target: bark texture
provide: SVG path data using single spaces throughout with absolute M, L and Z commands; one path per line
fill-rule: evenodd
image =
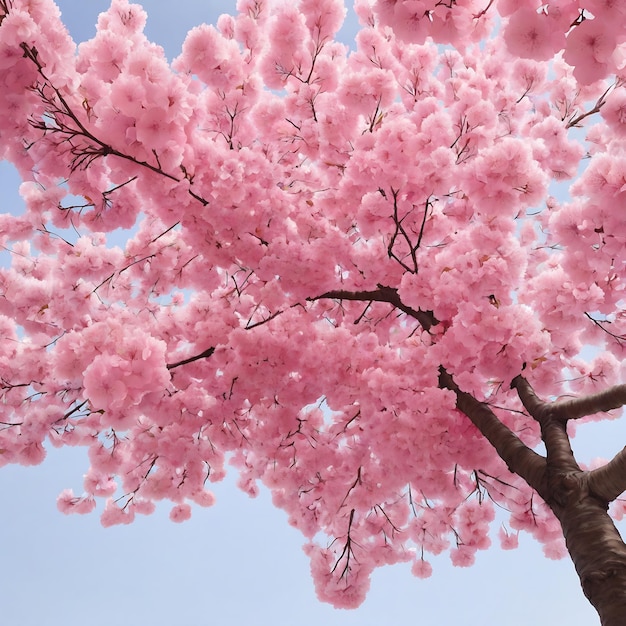
M 626 400 L 624 385 L 611 388 L 601 393 L 565 401 L 550 403 L 538 398 L 527 381 L 519 376 L 512 382 L 526 410 L 540 424 L 543 440 L 546 446 L 546 477 L 547 491 L 540 494 L 560 521 L 567 548 L 579 577 L 583 591 L 600 616 L 602 626 L 616 626 L 626 624 L 626 545 L 608 513 L 608 504 L 626 490 L 626 454 L 623 450 L 610 462 L 601 468 L 590 472 L 581 470 L 574 456 L 566 429 L 568 420 L 620 407 Z
M 602 626 L 626 626 L 626 545 L 608 513 L 608 504 L 626 490 L 626 448 L 617 454 L 614 459 L 602 467 L 592 471 L 583 471 L 575 459 L 566 430 L 568 420 L 616 408 L 626 401 L 623 385 L 587 397 L 552 403 L 542 401 L 523 377 L 519 376 L 512 383 L 529 415 L 539 423 L 546 448 L 545 458 L 531 450 L 509 429 L 498 418 L 488 406 L 460 389 L 445 368 L 440 367 L 440 387 L 449 389 L 456 394 L 458 409 L 466 415 L 490 442 L 511 471 L 522 477 L 547 503 L 561 524 L 567 548 L 579 577 L 584 594 L 598 612 Z
M 557 500 L 549 500 L 548 503 L 561 524 L 567 547 L 581 582 L 582 589 L 588 599 L 598 612 L 603 626 L 623 626 L 626 622 L 626 547 L 619 532 L 607 512 L 607 503 L 589 491 L 588 472 L 581 472 L 577 474 L 565 474 L 552 489 Z

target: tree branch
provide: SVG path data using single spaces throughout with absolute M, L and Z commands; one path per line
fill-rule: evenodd
M 183 365 L 199 360 L 203 358 L 207 358 L 211 356 L 215 351 L 215 347 L 211 347 L 197 355 L 182 360 L 178 362 L 166 365 L 167 369 L 170 370 Z
M 622 407 L 626 402 L 626 384 L 621 384 L 609 388 L 603 391 L 583 397 L 560 401 L 554 403 L 553 409 L 558 417 L 564 420 L 577 419 L 597 413 L 604 412 Z
M 600 392 L 577 398 L 549 403 L 541 400 L 537 397 L 526 379 L 520 375 L 513 379 L 511 387 L 516 389 L 521 401 L 532 417 L 539 421 L 544 413 L 549 411 L 552 418 L 565 422 L 572 419 L 577 419 L 594 414 L 619 408 L 626 404 L 626 384 L 617 385 Z
M 590 110 L 580 114 L 577 116 L 573 116 L 567 124 L 566 128 L 570 128 L 578 126 L 584 119 L 594 114 L 599 112 L 606 102 L 607 97 L 610 91 L 615 87 L 616 83 L 610 85 L 598 99 L 595 104 Z
M 470 394 L 461 390 L 444 367 L 440 366 L 439 384 L 441 388 L 449 389 L 455 393 L 457 399 L 456 408 L 465 414 L 487 439 L 510 470 L 522 478 L 545 499 L 547 495 L 546 460 L 527 446 L 505 425 L 498 418 L 486 404 L 479 401 Z
M 609 462 L 603 466 L 588 473 L 588 482 L 590 491 L 604 501 L 608 503 L 614 500 L 626 490 L 626 446 Z
M 416 319 L 424 330 L 428 333 L 431 327 L 439 323 L 431 311 L 416 310 L 404 304 L 401 300 L 396 289 L 378 284 L 378 289 L 370 291 L 352 291 L 336 290 L 330 291 L 315 297 L 307 298 L 308 301 L 314 301 L 322 299 L 330 299 L 360 301 L 371 302 L 371 301 L 384 302 L 391 304 L 406 314 Z
M 20 46 L 24 53 L 24 57 L 30 59 L 35 65 L 39 74 L 43 80 L 43 86 L 35 88 L 43 102 L 52 108 L 45 113 L 50 115 L 56 126 L 49 126 L 45 121 L 33 120 L 32 125 L 46 133 L 58 133 L 67 140 L 77 137 L 82 137 L 93 145 L 85 147 L 76 146 L 69 140 L 70 152 L 73 156 L 71 166 L 72 170 L 80 167 L 85 168 L 98 158 L 102 157 L 113 156 L 126 160 L 145 168 L 159 175 L 179 183 L 183 180 L 165 171 L 161 167 L 157 153 L 153 151 L 157 164 L 156 166 L 124 152 L 118 150 L 101 140 L 88 129 L 74 112 L 61 92 L 44 73 L 44 65 L 39 59 L 39 53 L 35 47 L 22 42 Z M 190 187 L 186 190 L 192 197 L 204 206 L 210 204 L 207 200 L 195 192 Z M 54 97 L 48 97 L 45 92 L 45 86 L 50 88 L 59 103 L 54 102 Z M 67 124 L 58 115 L 68 117 L 74 126 Z M 188 179 L 191 186 L 192 181 Z
M 535 393 L 529 382 L 523 376 L 519 375 L 511 381 L 511 388 L 516 390 L 523 406 L 536 421 L 540 422 L 553 405 L 540 399 Z
M 563 416 L 559 410 L 559 403 L 551 403 L 541 400 L 535 393 L 529 382 L 523 376 L 519 375 L 511 382 L 511 387 L 516 389 L 522 403 L 532 418 L 539 423 L 546 448 L 548 467 L 558 473 L 569 472 L 580 472 L 581 470 L 574 456 L 566 429 L 567 423 L 567 416 Z

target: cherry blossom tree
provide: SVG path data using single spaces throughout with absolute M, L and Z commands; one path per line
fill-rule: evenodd
M 146 16 L 140 6 L 117 0 L 100 16 L 95 38 L 75 46 L 51 0 L 0 0 L 0 157 L 17 166 L 26 212 L 0 215 L 0 244 L 10 252 L 11 265 L 0 268 L 0 463 L 42 463 L 46 446 L 85 446 L 90 457 L 82 495 L 63 490 L 57 503 L 61 512 L 88 513 L 103 499 L 102 524 L 126 524 L 168 499 L 174 523 L 187 520 L 194 506 L 213 505 L 210 483 L 223 479 L 227 463 L 237 468 L 241 488 L 253 496 L 262 483 L 304 536 L 318 597 L 342 608 L 361 603 L 375 567 L 409 561 L 418 578 L 432 574 L 428 557 L 448 551 L 454 564 L 467 567 L 497 533 L 503 548 L 516 547 L 518 531 L 533 533 L 551 559 L 570 553 L 584 592 L 606 626 L 622 624 L 626 615 L 626 548 L 614 523 L 625 513 L 626 451 L 588 468 L 577 461 L 569 444 L 576 421 L 616 417 L 626 398 L 624 379 L 626 221 L 622 214 L 626 176 L 626 5 L 614 0 L 356 0 L 361 27 L 353 51 L 334 39 L 346 12 L 340 0 L 238 0 L 238 15 L 192 29 L 173 64 L 142 34 Z

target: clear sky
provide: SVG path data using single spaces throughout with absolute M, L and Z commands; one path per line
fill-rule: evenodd
M 468 569 L 452 568 L 447 557 L 431 559 L 435 570 L 431 580 L 414 579 L 407 566 L 389 567 L 375 573 L 367 601 L 356 611 L 340 611 L 317 601 L 299 533 L 289 526 L 285 514 L 273 508 L 265 491 L 254 501 L 236 489 L 233 475 L 216 487 L 217 503 L 212 509 L 195 509 L 191 520 L 180 525 L 169 522 L 167 505 L 129 526 L 102 529 L 97 515 L 67 517 L 56 511 L 56 495 L 67 486 L 80 493 L 83 474 L 89 465 L 83 450 L 51 450 L 45 463 L 37 468 L 7 467 L 0 469 L 0 623 L 9 626 L 205 626 L 314 626 L 376 626 L 399 623 L 472 626 L 510 626 L 559 624 L 589 626 L 600 622 L 584 597 L 570 561 L 548 561 L 532 538 L 522 534 L 518 551 L 504 552 L 497 547 L 478 554 L 476 565 Z M 201 22 L 213 23 L 220 13 L 233 11 L 234 1 L 186 0 L 143 0 L 148 15 L 147 36 L 163 46 L 169 58 L 175 57 L 188 29 Z M 624 421 L 584 427 L 575 447 L 585 459 L 614 454 L 624 443 Z M 63 18 L 77 42 L 92 37 L 97 14 L 108 7 L 106 0 L 61 0 Z M 0 212 L 19 210 L 18 180 L 9 166 L 0 163 Z M 357 27 L 352 19 L 342 33 L 348 39 Z

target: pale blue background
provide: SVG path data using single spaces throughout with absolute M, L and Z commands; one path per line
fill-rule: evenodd
M 52 450 L 45 464 L 36 468 L 9 467 L 0 469 L 0 623 L 4 626 L 194 626 L 207 625 L 288 626 L 346 625 L 375 626 L 403 623 L 473 626 L 516 626 L 557 624 L 588 626 L 599 623 L 595 613 L 585 600 L 570 562 L 545 560 L 537 543 L 524 534 L 520 539 L 520 550 L 505 552 L 496 547 L 478 555 L 477 564 L 469 569 L 452 568 L 446 556 L 432 561 L 436 572 L 427 582 L 413 578 L 407 565 L 387 568 L 376 572 L 367 601 L 356 611 L 338 611 L 316 600 L 306 559 L 301 550 L 301 536 L 287 524 L 285 515 L 273 508 L 265 491 L 254 501 L 235 489 L 233 476 L 215 489 L 219 500 L 213 509 L 195 509 L 191 520 L 179 526 L 168 521 L 168 506 L 148 518 L 141 517 L 131 526 L 102 529 L 97 515 L 64 517 L 56 510 L 55 498 L 63 488 L 72 487 L 79 493 L 87 457 L 80 449 Z M 187 29 L 201 22 L 214 22 L 219 13 L 232 11 L 235 2 L 146 0 L 142 3 L 149 13 L 147 36 L 165 47 L 169 58 L 176 56 Z M 581 428 L 587 447 L 575 446 L 587 460 L 595 456 L 609 457 L 626 442 L 623 421 L 608 425 L 592 425 Z M 59 2 L 66 24 L 77 41 L 92 37 L 97 14 L 109 5 L 104 0 L 63 0 Z M 11 168 L 0 162 L 0 212 L 19 211 L 18 182 Z M 347 39 L 356 28 L 353 20 L 342 32 Z

